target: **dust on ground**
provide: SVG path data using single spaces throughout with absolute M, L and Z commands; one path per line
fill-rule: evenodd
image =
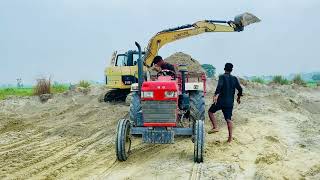
M 127 162 L 120 162 L 116 161 L 114 141 L 117 121 L 127 113 L 129 107 L 123 104 L 99 103 L 98 98 L 104 92 L 103 88 L 94 86 L 86 93 L 73 91 L 56 95 L 45 103 L 41 103 L 37 97 L 13 98 L 0 101 L 0 179 L 189 179 L 194 168 L 193 157 L 193 144 L 189 138 L 175 138 L 175 144 L 161 145 L 154 145 L 142 144 L 141 139 L 137 138 L 133 140 L 132 152 Z M 232 144 L 226 143 L 227 137 L 227 129 L 221 113 L 218 114 L 220 133 L 206 135 L 205 158 L 201 171 L 201 179 L 320 179 L 320 161 L 319 157 L 320 149 L 320 89 L 311 89 L 292 86 L 270 86 L 255 84 L 249 84 L 244 89 L 245 95 L 240 105 L 235 105 L 234 118 L 234 140 Z M 211 102 L 215 82 L 209 81 L 209 91 L 206 96 L 207 110 Z M 206 117 L 206 130 L 210 129 L 209 121 Z

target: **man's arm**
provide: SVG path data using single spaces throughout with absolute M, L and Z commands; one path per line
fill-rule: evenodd
M 213 103 L 216 104 L 218 100 L 219 94 L 221 93 L 223 85 L 223 80 L 222 76 L 219 76 L 218 84 L 215 92 L 215 96 L 213 98 Z
M 222 90 L 223 84 L 223 79 L 222 75 L 220 76 L 219 77 L 218 84 L 216 88 L 215 95 L 216 96 L 220 94 Z
M 240 98 L 241 98 L 242 95 L 243 97 L 243 90 L 239 82 L 238 78 L 235 77 L 236 81 L 236 88 L 238 91 L 237 97 L 238 95 L 237 100 L 238 104 L 242 103 L 241 102 Z
M 238 97 L 243 96 L 243 90 L 239 82 L 238 78 L 234 77 L 236 78 L 236 88 L 238 91 L 238 95 L 237 93 Z
M 174 65 L 167 63 L 168 65 L 168 70 L 172 70 L 170 71 L 176 72 L 175 69 Z
M 160 67 L 156 65 L 153 66 L 149 69 L 156 71 L 156 72 L 160 72 L 161 71 L 161 67 Z

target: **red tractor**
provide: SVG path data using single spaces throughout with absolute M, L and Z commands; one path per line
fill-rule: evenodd
M 133 94 L 130 109 L 130 119 L 123 119 L 119 120 L 117 129 L 116 148 L 117 159 L 120 161 L 126 161 L 130 152 L 132 135 L 141 135 L 144 143 L 165 144 L 174 143 L 174 136 L 186 136 L 190 137 L 194 143 L 194 161 L 199 163 L 203 162 L 204 140 L 205 101 L 204 96 L 206 85 L 206 77 L 204 73 L 188 73 L 186 66 L 180 65 L 179 72 L 175 72 L 164 70 L 158 73 L 155 81 L 144 81 L 142 68 L 141 49 L 140 44 L 135 43 L 139 50 L 138 69 L 138 84 L 132 87 Z
M 205 74 L 194 72 L 192 73 L 187 71 L 185 66 L 180 66 L 179 72 L 168 71 L 164 70 L 158 73 L 156 78 L 152 78 L 152 81 L 145 81 L 143 69 L 143 63 L 150 66 L 152 59 L 157 53 L 160 47 L 167 43 L 187 37 L 207 32 L 239 32 L 243 31 L 245 26 L 261 21 L 260 19 L 249 13 L 245 13 L 235 17 L 234 21 L 225 21 L 207 20 L 162 31 L 157 34 L 150 42 L 148 48 L 148 56 L 143 58 L 148 60 L 142 61 L 142 54 L 140 45 L 136 42 L 139 52 L 139 57 L 137 61 L 138 69 L 138 84 L 134 84 L 130 87 L 133 92 L 130 108 L 130 119 L 123 119 L 119 120 L 117 129 L 116 148 L 117 159 L 124 162 L 128 158 L 131 146 L 131 140 L 133 135 L 141 135 L 144 143 L 156 143 L 163 144 L 174 143 L 174 136 L 186 136 L 190 137 L 194 143 L 194 161 L 198 163 L 203 162 L 204 138 L 205 105 L 204 96 L 206 89 L 206 78 Z

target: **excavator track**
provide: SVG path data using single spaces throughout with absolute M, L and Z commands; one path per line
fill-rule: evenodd
M 105 94 L 104 99 L 105 102 L 110 102 L 125 101 L 127 96 L 130 92 L 130 89 L 112 89 L 110 90 Z

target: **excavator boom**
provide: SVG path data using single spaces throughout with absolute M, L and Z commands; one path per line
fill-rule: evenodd
M 165 45 L 174 41 L 189 37 L 198 35 L 207 32 L 238 32 L 242 31 L 244 27 L 250 24 L 255 23 L 260 21 L 260 19 L 253 15 L 249 13 L 245 13 L 235 17 L 234 21 L 225 21 L 209 20 L 199 21 L 193 24 L 189 24 L 182 26 L 161 31 L 151 38 L 148 44 L 146 55 L 144 60 L 144 64 L 149 67 L 152 66 L 153 59 L 158 53 L 159 49 Z

